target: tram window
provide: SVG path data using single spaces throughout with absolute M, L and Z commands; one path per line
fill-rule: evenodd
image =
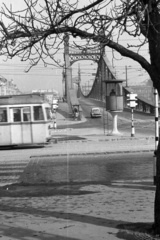
M 14 109 L 13 110 L 13 121 L 16 122 L 20 122 L 21 120 L 21 109 L 16 108 Z
M 31 118 L 30 107 L 26 107 L 22 109 L 23 115 L 23 121 L 26 121 L 24 122 L 29 121 L 31 120 Z
M 50 120 L 51 118 L 51 108 L 45 108 L 46 112 L 47 120 Z
M 0 110 L 0 122 L 7 122 L 7 110 L 2 108 Z
M 42 106 L 34 106 L 34 120 L 44 120 L 43 109 L 42 111 Z

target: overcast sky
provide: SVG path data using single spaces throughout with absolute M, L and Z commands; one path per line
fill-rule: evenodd
M 62 93 L 62 70 L 60 67 L 56 67 L 52 66 L 44 67 L 42 63 L 40 63 L 29 71 L 28 73 L 24 72 L 27 67 L 28 63 L 21 62 L 19 58 L 15 57 L 15 58 L 6 62 L 4 57 L 1 55 L 0 60 L 1 67 L 0 68 L 0 75 L 4 77 L 9 80 L 13 79 L 13 81 L 18 87 L 21 91 L 25 92 L 30 91 L 34 89 L 54 89 Z M 115 69 L 117 78 L 124 79 L 126 78 L 126 67 L 127 65 L 127 75 L 129 80 L 129 84 L 133 86 L 133 83 L 139 83 L 149 78 L 148 74 L 143 70 L 139 64 L 127 58 L 123 58 L 118 54 L 114 54 L 114 55 L 117 58 L 113 60 L 113 55 L 112 49 L 106 48 L 106 55 L 111 63 Z M 73 77 L 77 77 L 75 76 L 78 75 L 78 64 L 81 70 L 81 74 L 82 84 L 85 85 L 85 83 L 90 84 L 92 83 L 94 78 L 91 73 L 95 73 L 97 68 L 97 64 L 93 62 L 89 61 L 79 61 L 72 65 L 72 69 Z M 15 0 L 6 0 L 7 4 L 13 3 L 13 7 L 19 6 L 23 5 L 23 0 L 16 0 L 16 6 L 15 4 Z M 146 45 L 140 52 L 143 56 L 148 58 L 148 51 Z M 63 59 L 63 49 L 57 54 L 57 58 Z M 124 38 L 124 41 L 132 43 L 130 39 Z
M 0 66 L 0 75 L 4 77 L 8 80 L 14 79 L 13 81 L 18 87 L 21 91 L 25 92 L 30 91 L 34 89 L 54 89 L 61 93 L 62 93 L 62 70 L 60 67 L 56 67 L 52 66 L 44 67 L 42 63 L 41 63 L 34 67 L 27 73 L 25 71 L 27 64 L 22 63 L 18 58 L 15 58 L 6 62 L 4 61 L 2 56 L 0 59 L 1 68 Z M 120 58 L 120 60 L 112 60 L 112 53 L 110 49 L 106 49 L 106 54 L 109 60 L 115 69 L 117 78 L 126 80 L 126 69 L 127 71 L 128 81 L 130 85 L 138 84 L 149 78 L 147 73 L 135 62 L 127 58 Z M 96 73 L 97 69 L 97 64 L 91 61 L 87 61 L 78 61 L 72 65 L 72 72 L 74 79 L 78 74 L 78 67 L 80 67 L 81 73 L 81 77 L 82 83 L 80 84 L 84 85 L 89 83 L 90 85 L 93 83 L 94 77 L 92 73 Z

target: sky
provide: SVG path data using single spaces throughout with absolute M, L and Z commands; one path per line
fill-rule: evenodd
M 57 92 L 62 92 L 62 69 L 58 67 L 51 66 L 43 67 L 45 66 L 41 63 L 34 67 L 28 72 L 26 74 L 25 69 L 27 68 L 28 64 L 22 63 L 18 58 L 14 58 L 11 60 L 4 61 L 3 57 L 1 55 L 0 60 L 0 75 L 4 77 L 8 80 L 13 80 L 13 81 L 22 92 L 29 92 L 36 89 L 53 89 L 59 91 Z
M 63 91 L 62 88 L 62 68 L 53 66 L 44 67 L 43 63 L 39 63 L 38 65 L 34 67 L 27 73 L 25 71 L 29 63 L 25 62 L 21 62 L 19 58 L 16 57 L 11 60 L 6 60 L 4 56 L 0 56 L 0 75 L 8 80 L 12 80 L 22 92 L 28 92 L 37 89 L 52 89 L 57 90 L 61 95 Z M 149 79 L 148 74 L 143 70 L 139 64 L 132 60 L 127 58 L 123 58 L 118 54 L 114 53 L 114 59 L 113 56 L 113 52 L 110 48 L 106 48 L 106 55 L 114 68 L 116 73 L 117 78 L 126 80 L 126 73 L 127 73 L 129 85 L 133 85 L 141 83 L 145 80 Z M 82 85 L 88 84 L 92 86 L 94 79 L 93 73 L 95 73 L 97 68 L 97 64 L 93 62 L 89 61 L 79 61 L 72 65 L 72 71 L 73 77 L 78 76 L 78 66 L 80 66 L 81 72 Z M 16 0 L 16 6 L 15 4 L 15 0 L 6 0 L 7 4 L 13 3 L 13 7 L 19 6 L 20 8 L 23 4 L 23 0 Z M 147 46 L 144 46 L 140 53 L 147 58 L 149 57 L 148 52 Z M 136 44 L 135 40 L 131 40 L 124 36 L 125 37 L 121 40 L 131 44 Z M 63 50 L 62 48 L 58 54 L 57 52 L 57 57 L 63 60 Z
M 30 72 L 26 73 L 27 66 L 29 65 L 29 62 L 21 62 L 19 58 L 15 57 L 6 61 L 6 57 L 2 56 L 0 56 L 0 76 L 6 78 L 7 80 L 11 80 L 12 79 L 13 81 L 22 92 L 26 92 L 31 91 L 35 89 L 53 89 L 59 91 L 57 92 L 62 92 L 62 69 L 57 66 L 58 67 L 50 66 L 44 67 L 44 63 L 40 63 L 29 71 Z M 12 5 L 12 10 L 18 10 L 24 7 L 24 1 L 22 0 L 7 0 L 3 1 L 1 1 L 0 6 L 1 6 L 3 2 L 9 7 L 11 3 Z M 62 51 L 58 53 L 57 54 L 58 58 L 63 58 L 63 53 Z
M 52 89 L 57 90 L 62 95 L 62 69 L 59 67 L 51 66 L 43 67 L 45 66 L 41 63 L 34 67 L 28 72 L 26 74 L 25 70 L 28 65 L 27 63 L 22 63 L 19 58 L 14 58 L 6 62 L 4 57 L 2 55 L 0 58 L 0 75 L 4 77 L 8 80 L 12 80 L 22 92 L 26 92 L 31 91 L 35 89 Z M 126 79 L 126 75 L 127 73 L 128 81 L 129 85 L 141 84 L 145 80 L 149 79 L 148 74 L 143 70 L 139 64 L 127 58 L 122 58 L 119 56 L 115 59 L 113 59 L 112 51 L 108 48 L 106 48 L 106 55 L 115 70 L 117 79 Z M 97 64 L 92 61 L 83 61 L 78 61 L 72 65 L 72 74 L 73 78 L 78 77 L 78 67 L 80 67 L 81 73 L 81 84 L 84 85 L 88 84 L 92 86 L 94 79 L 93 73 L 96 73 L 97 69 Z M 63 53 L 59 53 L 63 58 Z

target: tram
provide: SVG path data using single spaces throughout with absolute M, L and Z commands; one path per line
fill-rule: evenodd
M 43 144 L 47 142 L 51 139 L 51 133 L 50 129 L 51 125 L 50 112 L 51 107 L 45 98 L 45 94 L 33 93 L 32 94 L 10 95 L 6 95 L 0 96 L 0 146 L 13 146 L 17 145 L 36 144 Z

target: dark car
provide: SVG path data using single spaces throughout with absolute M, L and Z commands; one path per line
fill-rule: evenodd
M 102 114 L 100 108 L 96 107 L 94 107 L 93 109 L 92 107 L 90 114 L 91 118 L 98 118 L 102 117 Z

